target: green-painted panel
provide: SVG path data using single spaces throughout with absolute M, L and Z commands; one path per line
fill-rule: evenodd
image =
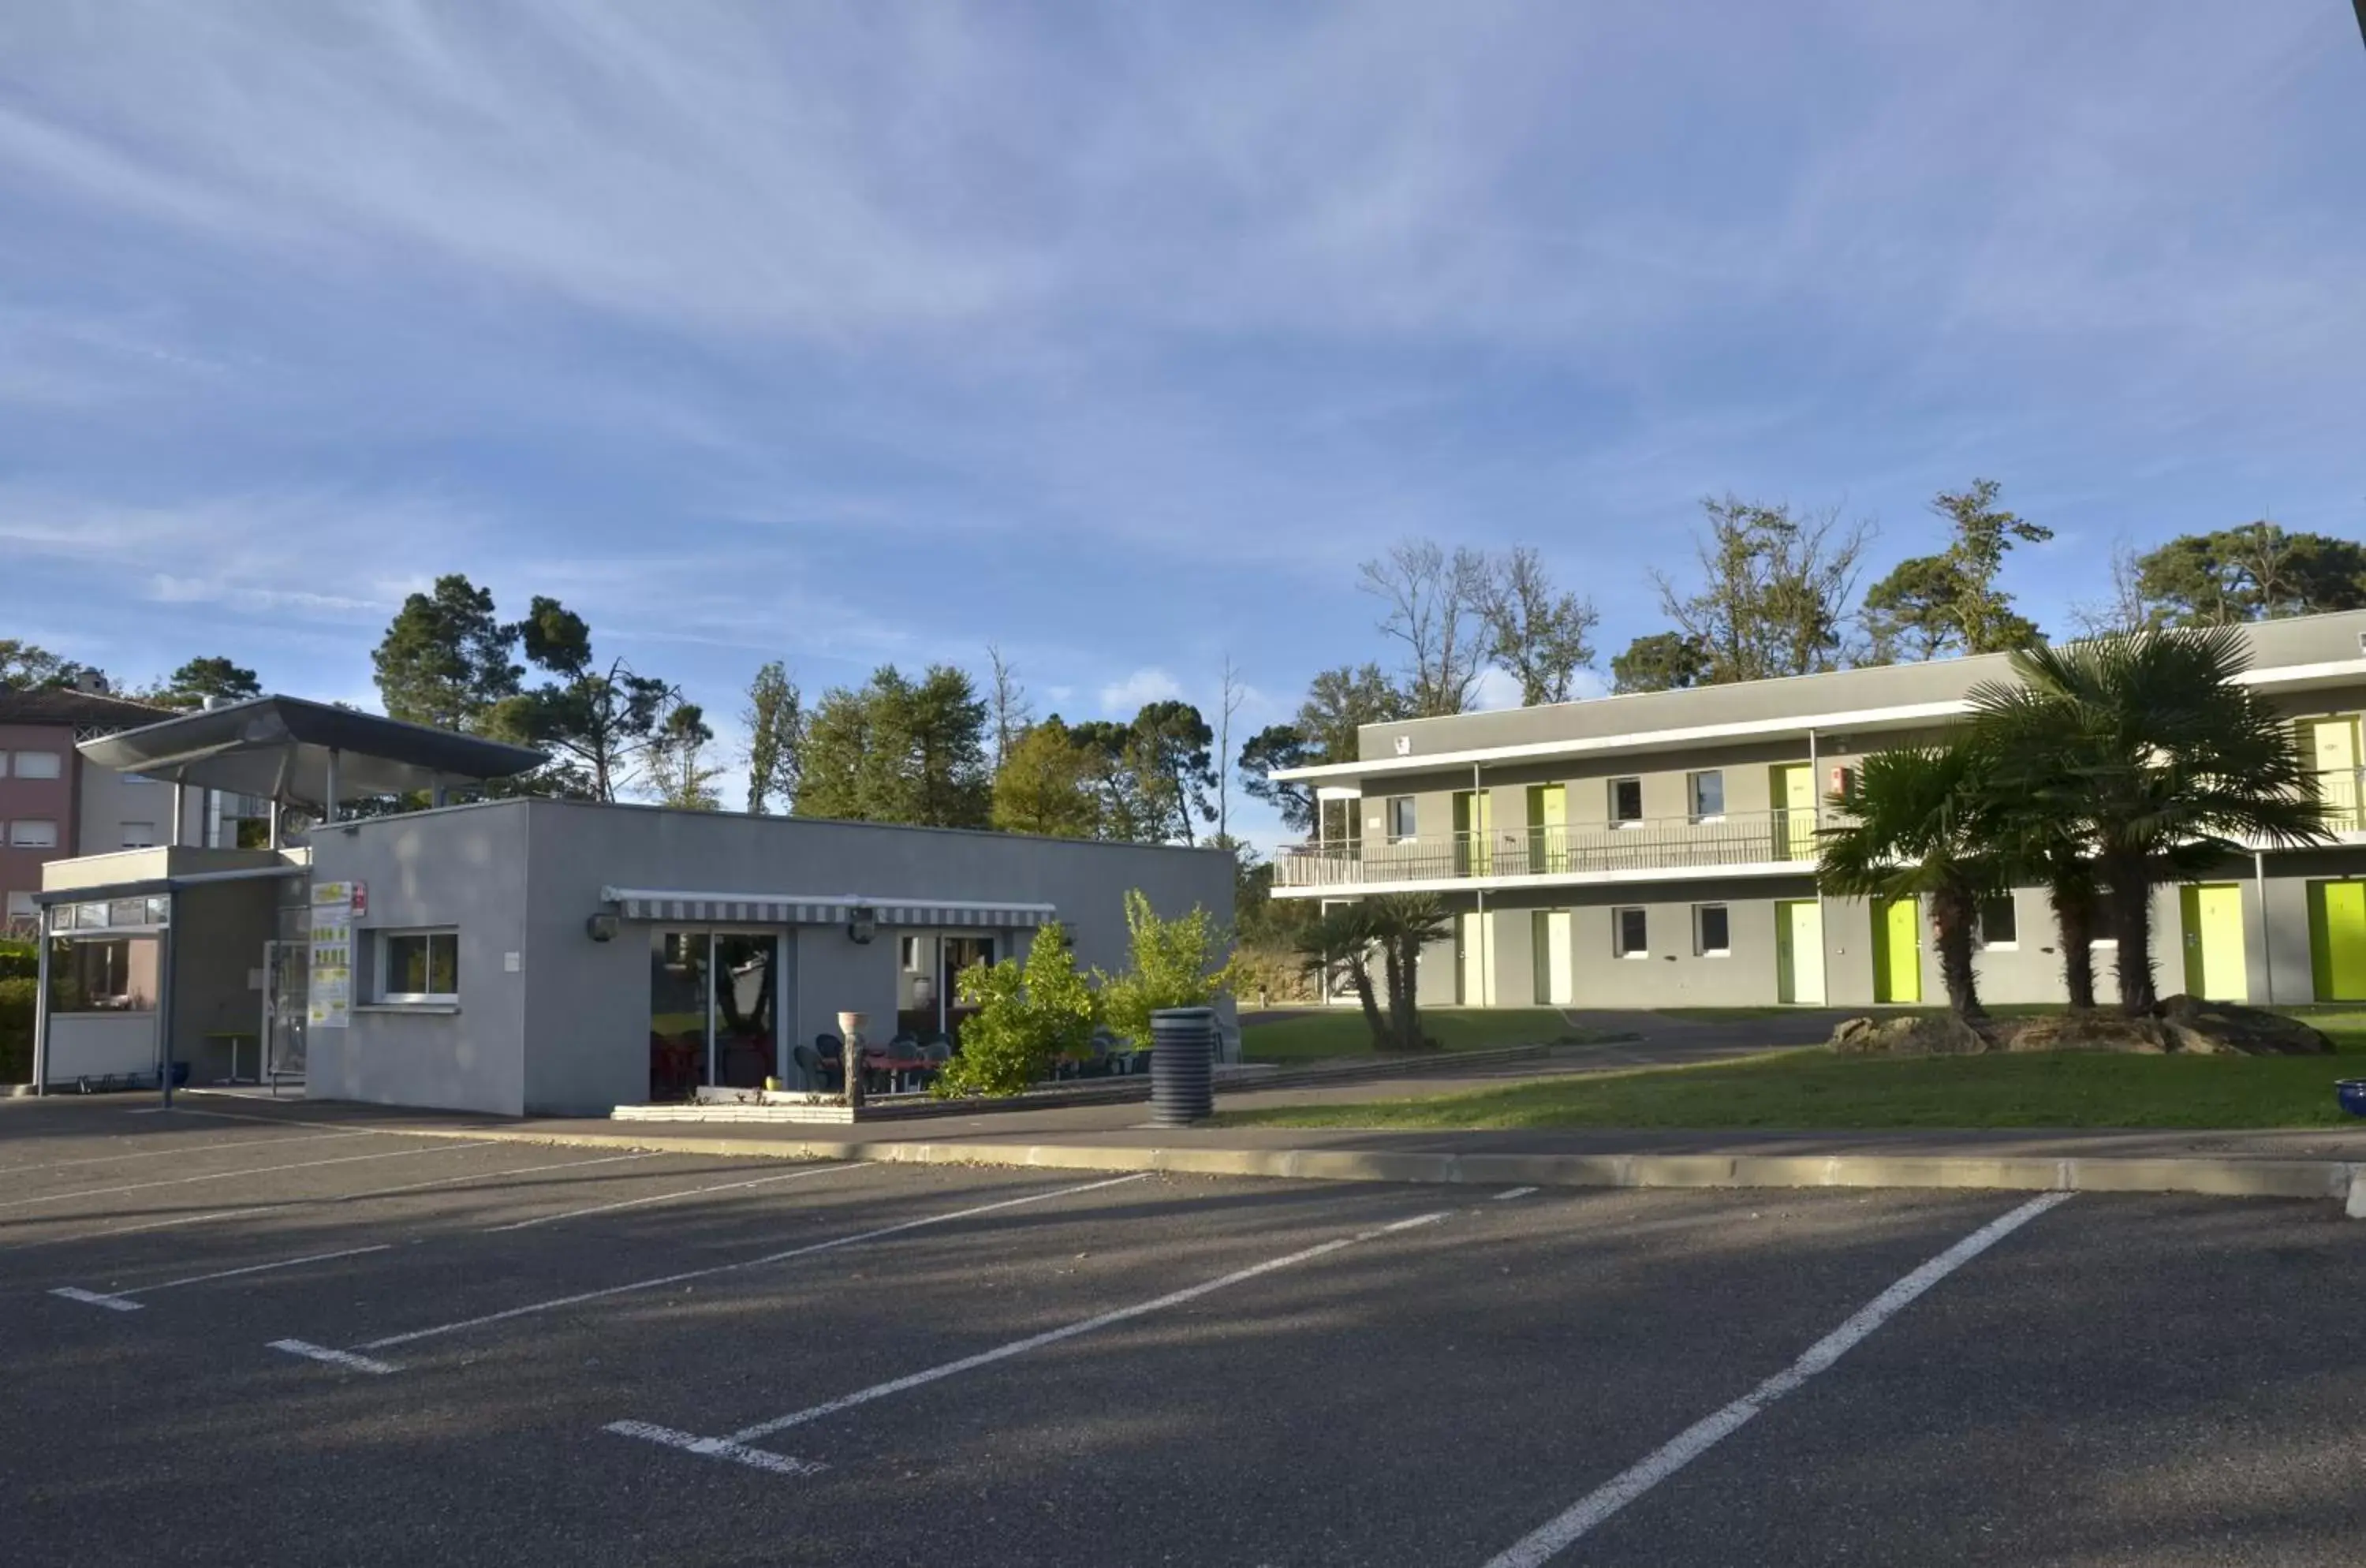
M 1901 898 L 1876 904 L 1873 912 L 1876 1002 L 1900 1005 L 1918 1004 L 1921 998 L 1919 904 L 1915 898 Z
M 2315 994 L 2319 1001 L 2366 1000 L 2366 881 L 2312 882 L 2308 887 Z

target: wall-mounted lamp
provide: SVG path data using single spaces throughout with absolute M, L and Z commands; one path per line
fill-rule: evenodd
M 609 912 L 598 912 L 588 917 L 585 922 L 586 935 L 594 942 L 606 942 L 614 940 L 619 932 L 620 921 L 616 914 Z
M 857 944 L 870 944 L 876 933 L 876 909 L 871 907 L 858 906 L 851 910 L 848 931 L 849 939 Z

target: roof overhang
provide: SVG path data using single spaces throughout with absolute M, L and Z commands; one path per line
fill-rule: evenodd
M 941 899 L 868 895 L 646 889 L 603 886 L 601 901 L 615 905 L 625 919 L 756 924 L 846 924 L 862 917 L 883 925 L 1031 930 L 1053 922 L 1057 906 L 1042 902 Z
M 193 713 L 78 743 L 77 749 L 89 761 L 118 772 L 274 800 L 326 806 L 332 763 L 340 800 L 428 790 L 514 775 L 542 765 L 546 757 L 534 750 L 298 698 L 274 694 Z
M 1691 745 L 1908 728 L 1965 717 L 1973 711 L 1967 699 L 1955 698 L 1910 705 L 1782 716 L 1378 759 L 1276 771 L 1277 781 L 1316 783 L 1429 773 L 1447 769 L 1493 766 L 1655 750 Z M 2309 664 L 2251 669 L 2234 677 L 2238 683 L 2268 691 L 2302 691 L 2366 682 L 2366 658 Z M 1355 792 L 1341 790 L 1328 797 L 1342 797 Z

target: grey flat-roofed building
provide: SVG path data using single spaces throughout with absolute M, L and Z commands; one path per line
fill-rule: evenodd
M 1921 909 L 1819 896 L 1809 871 L 1832 789 L 1866 752 L 1944 739 L 1968 720 L 1967 694 L 1982 681 L 2011 679 L 2009 659 L 1999 654 L 1369 726 L 1360 730 L 1358 760 L 1282 774 L 1317 791 L 1319 836 L 1277 857 L 1276 896 L 1337 902 L 1389 891 L 1433 891 L 1458 913 L 1456 936 L 1424 958 L 1425 1001 L 1619 1007 L 1907 1004 L 1944 995 Z M 2162 988 L 2263 1002 L 2366 1000 L 2366 822 L 2360 718 L 2366 706 L 2366 611 L 2250 625 L 2247 680 L 2288 716 L 2313 767 L 2337 842 L 2303 851 L 2260 846 L 2186 886 L 2162 888 L 2156 908 L 2156 962 Z M 2054 1002 L 2064 998 L 2051 915 L 2042 890 L 2019 887 L 1983 909 L 1977 967 L 1984 1000 Z M 2101 987 L 2111 996 L 2113 950 L 2107 941 L 2097 953 Z

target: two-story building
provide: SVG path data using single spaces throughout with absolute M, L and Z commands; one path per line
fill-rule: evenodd
M 77 742 L 170 717 L 168 711 L 97 691 L 62 687 L 28 690 L 0 689 L 0 931 L 30 931 L 44 863 L 72 856 L 202 840 L 208 801 L 181 795 L 183 821 L 176 836 L 173 820 L 176 794 L 171 786 L 88 764 L 76 750 Z
M 1436 893 L 1457 913 L 1455 938 L 1424 958 L 1423 999 L 1438 1005 L 1632 1007 L 1914 1004 L 1944 997 L 1925 917 L 1913 899 L 1883 904 L 1820 895 L 1811 873 L 1831 796 L 1868 752 L 1944 740 L 1969 721 L 1968 694 L 1980 682 L 2012 678 L 2007 656 L 1992 655 L 1369 726 L 1359 731 L 1359 760 L 1279 774 L 1316 789 L 1324 833 L 1278 858 L 1275 895 L 1333 902 L 1398 890 Z M 2366 999 L 2366 823 L 2360 819 L 2360 709 L 2366 709 L 2366 611 L 2252 625 L 2248 682 L 2289 715 L 2315 767 L 2338 843 L 2302 851 L 2259 846 L 2189 886 L 2162 888 L 2154 912 L 2161 988 L 2262 1003 Z M 1986 1001 L 2058 1002 L 2064 996 L 2054 924 L 2044 890 L 2026 886 L 1988 901 L 1981 911 L 1977 971 Z M 2097 952 L 2100 987 L 2111 997 L 2114 947 L 2107 932 Z

